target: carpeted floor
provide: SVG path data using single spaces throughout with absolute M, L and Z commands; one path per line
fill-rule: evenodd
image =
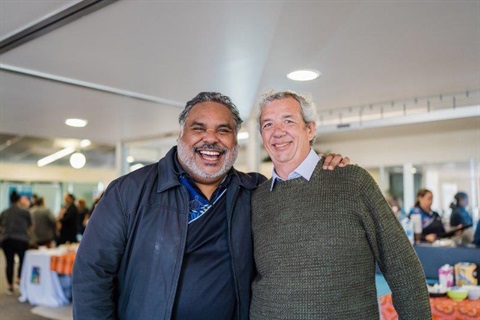
M 71 305 L 58 308 L 50 308 L 30 305 L 28 302 L 24 303 L 19 302 L 17 298 L 21 295 L 17 287 L 13 295 L 6 294 L 7 288 L 7 284 L 5 272 L 5 257 L 3 252 L 0 248 L 0 320 L 43 320 L 47 319 L 52 320 L 72 320 L 71 311 Z M 15 272 L 16 274 L 17 267 L 15 267 Z

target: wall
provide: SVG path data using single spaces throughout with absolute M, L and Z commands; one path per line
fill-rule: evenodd
M 401 165 L 409 162 L 414 164 L 431 163 L 464 162 L 473 159 L 480 160 L 480 128 L 477 130 L 463 130 L 433 133 L 426 133 L 419 135 L 406 135 L 395 137 L 388 136 L 384 137 L 376 134 L 369 138 L 360 140 L 330 141 L 322 142 L 320 139 L 319 144 L 322 150 L 329 150 L 349 156 L 352 162 L 367 168 Z
M 97 183 L 102 182 L 105 187 L 113 180 L 117 177 L 115 169 L 94 169 L 90 168 L 74 169 L 70 167 L 53 166 L 47 166 L 40 168 L 34 165 L 17 164 L 7 163 L 0 163 L 0 180 L 15 181 L 27 181 L 25 182 L 42 181 L 69 182 L 80 182 Z

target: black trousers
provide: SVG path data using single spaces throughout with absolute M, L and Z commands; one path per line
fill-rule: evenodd
M 0 244 L 4 252 L 6 260 L 6 275 L 9 286 L 13 286 L 14 263 L 14 257 L 16 253 L 19 257 L 19 264 L 17 274 L 19 279 L 21 277 L 21 273 L 24 256 L 29 247 L 29 243 L 24 241 L 13 239 L 6 239 Z

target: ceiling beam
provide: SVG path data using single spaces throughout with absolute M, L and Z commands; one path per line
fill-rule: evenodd
M 1 41 L 0 42 L 0 55 L 14 48 L 63 26 L 82 17 L 117 1 L 119 0 L 83 0 L 71 6 L 36 23 L 9 36 Z

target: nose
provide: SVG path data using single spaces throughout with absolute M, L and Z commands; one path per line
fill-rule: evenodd
M 285 135 L 286 134 L 283 126 L 283 123 L 277 123 L 279 124 L 274 124 L 274 136 L 276 137 L 280 137 Z
M 206 129 L 203 138 L 204 141 L 210 142 L 214 141 L 218 141 L 218 139 L 216 131 L 213 129 Z

